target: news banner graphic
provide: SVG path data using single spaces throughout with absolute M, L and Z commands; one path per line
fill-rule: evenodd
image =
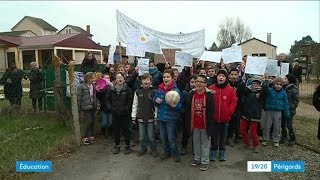
M 16 172 L 52 172 L 52 161 L 16 161 Z
M 300 172 L 304 172 L 305 166 L 305 162 L 303 161 L 247 161 L 247 172 L 271 172 L 288 173 L 293 172 L 297 173 Z

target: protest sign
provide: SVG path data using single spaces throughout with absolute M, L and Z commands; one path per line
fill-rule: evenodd
M 116 48 L 116 46 L 114 45 L 110 45 L 109 49 L 108 60 L 108 64 L 114 64 L 114 55 Z
M 139 60 L 138 58 L 138 65 L 137 65 L 139 68 L 139 76 L 143 75 L 145 73 L 149 73 L 149 59 L 140 58 Z
M 264 74 L 266 70 L 268 60 L 267 58 L 255 57 L 249 56 L 248 55 L 247 60 L 245 71 L 246 74 L 263 75 L 265 75 Z
M 290 64 L 288 63 L 281 63 L 280 70 L 280 75 L 278 76 L 283 77 L 284 77 L 289 74 L 289 68 Z
M 212 62 L 220 63 L 222 55 L 222 52 L 220 51 L 214 51 L 216 52 L 208 51 L 203 51 L 205 52 L 201 55 L 200 60 L 202 60 Z
M 266 70 L 265 73 L 267 76 L 278 76 L 279 72 L 278 71 L 278 61 L 276 60 L 268 59 L 267 64 Z
M 185 52 L 180 51 L 176 51 L 175 54 L 175 65 L 180 65 L 182 67 L 186 66 L 188 67 L 192 67 L 193 62 L 193 58 L 192 55 Z
M 242 62 L 242 50 L 241 46 L 233 46 L 229 48 L 227 48 L 222 50 L 222 58 L 224 63 L 226 64 L 236 62 Z

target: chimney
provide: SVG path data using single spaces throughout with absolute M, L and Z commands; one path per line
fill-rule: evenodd
M 90 25 L 87 25 L 86 27 L 86 31 L 90 34 L 91 34 L 90 31 Z
M 271 33 L 267 33 L 267 43 L 271 44 Z

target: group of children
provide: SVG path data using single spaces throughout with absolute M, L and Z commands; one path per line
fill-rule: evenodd
M 178 69 L 168 68 L 162 72 L 157 74 L 156 79 L 148 73 L 138 76 L 138 67 L 130 71 L 130 65 L 127 69 L 122 66 L 116 71 L 100 77 L 94 82 L 94 73 L 89 72 L 85 74 L 83 83 L 79 86 L 77 90 L 79 110 L 85 113 L 87 121 L 87 126 L 83 140 L 86 145 L 94 142 L 94 132 L 93 125 L 96 108 L 101 112 L 103 132 L 108 127 L 108 133 L 112 132 L 115 144 L 112 150 L 114 154 L 120 153 L 120 136 L 124 136 L 126 146 L 123 153 L 128 154 L 132 152 L 130 145 L 131 135 L 131 124 L 136 124 L 138 127 L 140 146 L 139 156 L 146 154 L 148 145 L 150 145 L 151 153 L 155 158 L 159 155 L 156 148 L 156 133 L 159 129 L 163 152 L 160 156 L 162 160 L 172 157 L 175 162 L 179 162 L 181 153 L 185 155 L 189 137 L 192 137 L 194 159 L 190 165 L 199 166 L 202 171 L 208 170 L 210 161 L 215 161 L 218 155 L 220 161 L 226 161 L 226 144 L 239 143 L 242 137 L 245 148 L 250 148 L 249 133 L 252 138 L 254 152 L 258 152 L 259 144 L 259 131 L 262 138 L 262 145 L 267 145 L 272 139 L 274 147 L 278 147 L 280 142 L 285 142 L 287 138 L 286 127 L 289 131 L 289 145 L 295 145 L 295 135 L 292 127 L 293 117 L 299 102 L 299 91 L 296 85 L 296 78 L 289 73 L 284 79 L 280 77 L 250 76 L 241 74 L 240 64 L 238 68 L 224 69 L 216 69 L 210 65 L 207 69 L 201 68 L 195 73 L 190 72 L 190 68 L 185 67 L 179 75 Z M 176 91 L 180 97 L 177 103 L 166 101 L 166 94 L 171 91 Z M 182 130 L 182 149 L 178 149 L 178 129 Z M 154 71 L 155 66 L 151 61 L 150 70 Z

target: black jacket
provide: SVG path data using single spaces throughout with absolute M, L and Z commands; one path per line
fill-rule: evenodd
M 214 124 L 214 98 L 213 94 L 209 91 L 206 92 L 206 127 L 207 135 L 209 136 L 213 136 L 214 132 L 213 128 Z M 194 96 L 195 91 L 193 90 L 189 92 L 186 100 L 186 104 L 185 111 L 186 121 L 185 125 L 186 125 L 187 134 L 190 135 L 192 130 L 191 127 L 192 127 L 191 122 L 192 124 L 191 118 L 192 120 L 191 114 L 191 110 L 194 109 L 192 104 L 192 100 Z
M 243 97 L 243 101 L 241 105 L 243 107 L 242 110 L 242 117 L 244 117 L 248 120 L 250 121 L 254 119 L 254 121 L 258 121 L 260 120 L 262 111 L 265 97 L 267 97 L 268 93 L 268 87 L 267 85 L 263 85 L 261 90 L 252 91 L 252 90 L 247 87 L 240 93 L 242 93 L 241 96 Z
M 315 108 L 319 111 L 320 111 L 320 84 L 316 89 L 316 90 L 313 95 L 313 104 Z
M 107 108 L 110 109 L 111 109 L 112 115 L 122 116 L 126 116 L 130 117 L 132 108 L 133 97 L 133 93 L 131 89 L 125 85 L 123 87 L 120 91 L 118 95 L 118 93 L 116 89 L 116 85 L 111 87 L 107 97 Z
M 107 105 L 108 98 L 108 94 L 110 90 L 111 89 L 106 89 L 99 92 L 98 90 L 96 93 L 96 97 L 99 102 L 98 104 L 100 105 L 100 111 L 102 111 L 106 113 L 111 112 L 110 106 L 109 108 Z
M 289 105 L 289 109 L 291 114 L 292 115 L 296 114 L 296 109 L 299 103 L 300 99 L 298 87 L 293 84 L 289 84 L 286 88 L 285 86 L 285 90 L 287 93 Z

